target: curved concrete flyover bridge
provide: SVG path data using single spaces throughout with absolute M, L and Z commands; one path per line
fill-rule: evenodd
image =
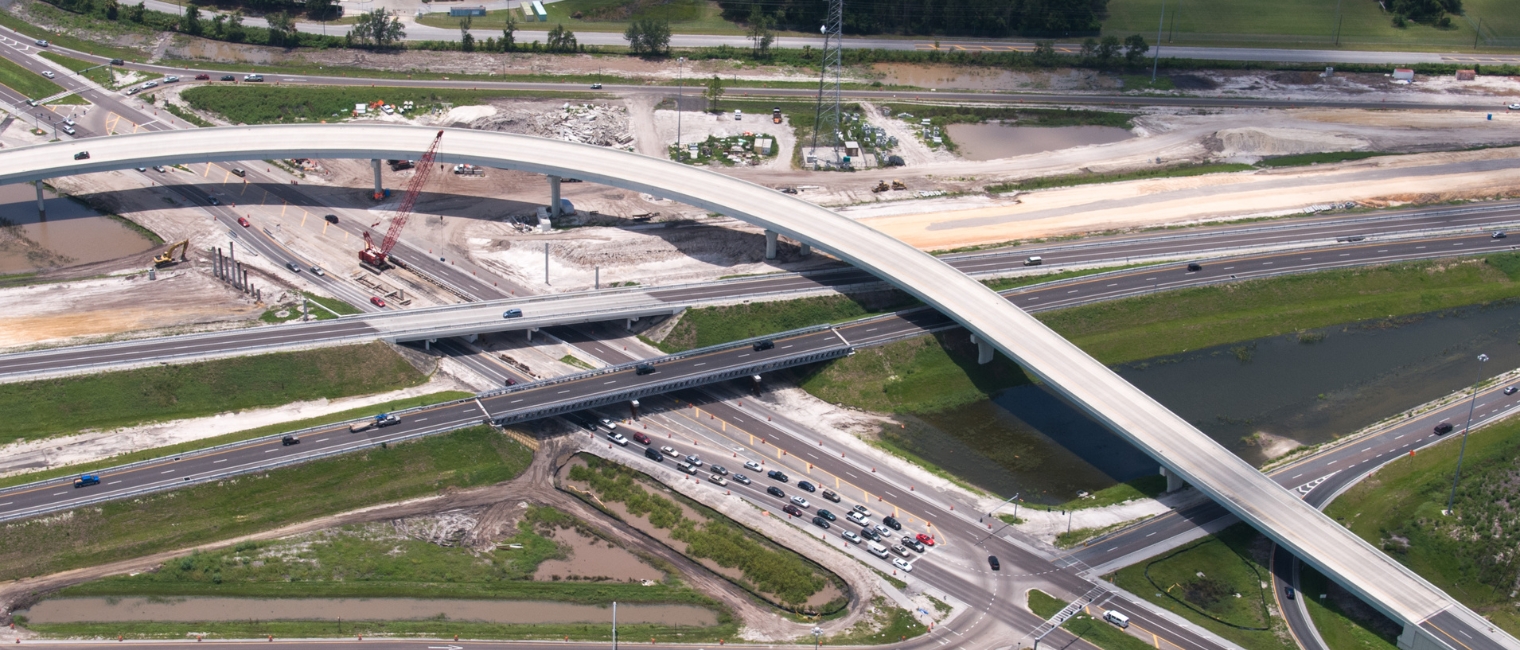
M 1470 650 L 1520 649 L 1520 640 L 1489 629 L 1480 617 L 1272 481 L 1038 321 L 987 288 L 931 256 L 833 212 L 764 187 L 689 166 L 610 149 L 518 135 L 449 129 L 440 148 L 439 160 L 583 179 L 660 196 L 731 216 L 825 250 L 900 287 L 963 324 L 982 342 L 999 349 L 1157 460 L 1167 471 L 1191 484 L 1406 627 L 1401 647 L 1458 647 L 1454 641 Z M 31 181 L 60 176 L 162 164 L 313 157 L 373 159 L 412 158 L 429 147 L 437 128 L 345 124 L 235 127 L 156 132 L 24 147 L 0 153 L 0 183 Z M 89 150 L 90 159 L 74 160 L 80 150 Z

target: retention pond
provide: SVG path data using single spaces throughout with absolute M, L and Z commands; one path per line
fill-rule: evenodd
M 967 159 L 981 161 L 1052 151 L 1081 146 L 1117 142 L 1135 137 L 1129 130 L 1108 126 L 1076 126 L 1054 127 L 1014 126 L 993 122 L 976 124 L 952 124 L 945 127 L 960 156 Z
M 131 227 L 73 200 L 45 191 L 46 219 L 40 218 L 36 206 L 35 188 L 28 184 L 0 185 L 0 274 L 19 273 L 49 268 L 105 261 L 143 252 L 153 247 L 153 243 Z
M 1249 462 L 1259 465 L 1297 445 L 1325 442 L 1470 385 L 1478 371 L 1476 356 L 1483 352 L 1492 359 L 1484 366 L 1489 376 L 1520 366 L 1520 302 L 1355 323 L 1211 348 L 1127 364 L 1114 368 L 1119 374 Z M 908 450 L 992 492 L 1040 503 L 1060 503 L 1075 497 L 1078 490 L 1091 491 L 1158 471 L 1157 463 L 1043 387 L 1029 384 L 1000 392 L 989 400 L 909 420 L 907 428 L 890 434 Z

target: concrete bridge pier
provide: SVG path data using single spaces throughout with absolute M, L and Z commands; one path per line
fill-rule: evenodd
M 479 338 L 479 333 L 473 333 L 464 337 L 467 342 L 472 343 L 476 343 Z
M 1166 492 L 1171 493 L 1182 489 L 1187 485 L 1183 478 L 1173 473 L 1167 468 L 1163 466 L 1159 470 L 1160 474 L 1167 478 L 1167 483 Z
M 383 198 L 383 192 L 381 172 L 381 159 L 371 159 L 374 183 L 374 198 L 377 200 Z
M 39 180 L 34 182 L 36 193 L 38 211 L 40 216 L 45 217 L 45 209 L 43 185 L 42 181 Z
M 539 330 L 537 328 L 530 328 L 526 330 L 527 341 L 532 342 L 533 333 Z
M 549 175 L 548 178 L 550 187 L 551 199 L 550 211 L 551 219 L 558 219 L 562 214 L 561 189 L 561 177 L 554 175 Z
M 1401 650 L 1451 650 L 1451 646 L 1434 637 L 1431 633 L 1417 625 L 1405 623 L 1401 634 L 1397 639 L 1397 647 Z
M 978 336 L 973 333 L 970 337 L 971 343 L 978 346 L 978 364 L 984 365 L 992 361 L 995 349 L 989 342 L 980 340 Z
M 765 259 L 770 260 L 776 259 L 777 255 L 777 251 L 778 233 L 771 230 L 764 230 L 766 241 Z
M 436 338 L 429 339 L 424 339 L 424 350 L 431 350 L 431 344 L 438 342 Z
M 640 317 L 632 317 L 626 319 L 625 326 L 625 330 L 632 331 L 634 323 L 640 320 Z
M 804 257 L 808 257 L 812 254 L 812 250 L 811 245 L 803 241 L 800 245 L 800 256 Z

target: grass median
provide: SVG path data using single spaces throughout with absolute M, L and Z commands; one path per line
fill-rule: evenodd
M 531 461 L 532 451 L 489 427 L 475 427 L 446 434 L 183 489 L 101 504 L 0 526 L 0 581 L 88 567 L 241 536 L 366 506 L 437 494 L 448 490 L 496 483 L 516 477 Z
M 372 406 L 356 408 L 317 417 L 254 428 L 214 437 L 122 454 L 98 461 L 0 478 L 0 489 L 42 480 L 85 473 L 145 460 L 149 460 L 264 436 L 350 420 L 370 415 L 439 403 L 472 396 L 473 393 L 462 391 L 441 391 L 424 395 L 385 402 Z
M 1063 623 L 1062 628 L 1076 636 L 1104 650 L 1155 650 L 1150 644 L 1130 635 L 1108 623 L 1097 619 L 1085 612 L 1080 612 Z M 1038 590 L 1029 590 L 1028 595 L 1028 607 L 1037 615 L 1048 620 L 1066 607 L 1067 603 Z
M 62 92 L 63 88 L 52 81 L 7 59 L 0 58 L 0 84 L 30 99 L 37 100 Z M 76 95 L 72 95 L 51 103 L 64 104 L 84 104 L 84 100 Z
M 444 104 L 457 105 L 481 104 L 493 98 L 594 98 L 599 94 L 543 91 L 482 90 L 385 87 L 270 86 L 205 86 L 187 88 L 179 94 L 182 101 L 193 108 L 218 114 L 234 124 L 257 124 L 342 121 L 349 119 L 356 104 L 368 104 L 380 100 L 397 106 L 409 100 L 415 105 L 414 116 Z
M 88 430 L 103 430 L 285 404 L 301 400 L 326 399 L 384 392 L 419 385 L 427 378 L 387 345 L 377 343 L 225 359 L 191 364 L 161 366 L 81 376 L 0 385 L 0 412 L 7 412 L 7 425 L 0 433 L 0 444 L 66 435 Z
M 90 62 L 48 51 L 42 51 L 39 55 L 70 71 L 77 73 L 88 70 L 83 76 L 107 88 L 115 88 L 114 76 L 108 66 Z
M 1119 587 L 1172 612 L 1248 650 L 1296 650 L 1298 646 L 1293 641 L 1282 618 L 1273 613 L 1270 570 L 1271 543 L 1244 523 L 1236 525 L 1162 556 L 1120 570 L 1110 577 Z
M 1520 486 L 1514 479 L 1520 472 L 1520 420 L 1510 419 L 1477 429 L 1469 438 L 1453 509 L 1457 516 L 1444 515 L 1461 446 L 1455 438 L 1388 464 L 1337 498 L 1324 512 L 1455 598 L 1510 633 L 1520 633 L 1520 620 L 1511 591 L 1519 575 L 1520 521 L 1509 504 L 1520 501 Z

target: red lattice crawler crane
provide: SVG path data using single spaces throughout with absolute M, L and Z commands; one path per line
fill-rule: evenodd
M 366 247 L 358 253 L 362 264 L 381 270 L 389 266 L 389 254 L 396 244 L 411 214 L 419 194 L 431 173 L 444 132 L 440 130 L 434 140 L 418 162 L 416 169 L 383 241 L 379 247 L 375 246 L 367 229 L 363 234 Z

